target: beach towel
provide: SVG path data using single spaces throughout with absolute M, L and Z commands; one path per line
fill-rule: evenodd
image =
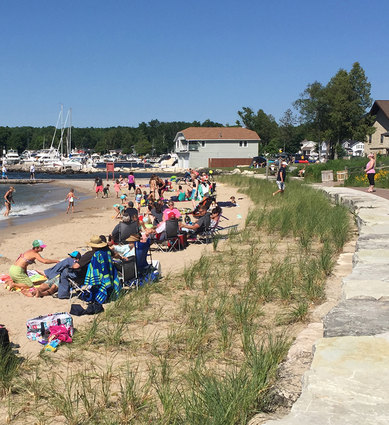
M 98 250 L 94 254 L 88 267 L 85 279 L 84 284 L 92 287 L 92 291 L 95 301 L 101 304 L 105 302 L 108 296 L 108 292 L 112 292 L 113 298 L 117 298 L 121 289 L 116 269 L 113 265 L 110 251 Z M 95 286 L 96 292 L 93 290 Z

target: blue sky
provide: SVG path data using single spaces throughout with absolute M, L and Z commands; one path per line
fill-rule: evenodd
M 17 126 L 22 125 L 43 126 L 55 124 L 61 103 L 73 111 L 73 126 L 81 127 L 137 126 L 141 121 L 212 120 L 233 125 L 238 117 L 237 111 L 245 106 L 271 114 L 278 120 L 310 82 L 317 80 L 325 84 L 341 67 L 349 70 L 355 61 L 359 61 L 372 85 L 372 99 L 389 99 L 389 58 L 387 53 L 389 1 L 379 0 L 296 1 L 226 0 L 135 0 L 85 0 L 58 2 L 51 0 L 3 0 L 0 4 L 0 126 Z

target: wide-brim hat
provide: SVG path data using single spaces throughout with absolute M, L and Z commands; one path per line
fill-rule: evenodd
M 140 238 L 139 235 L 135 234 L 131 235 L 125 240 L 128 242 L 139 242 Z
M 97 235 L 93 235 L 90 240 L 87 244 L 88 246 L 96 248 L 102 248 L 107 246 L 107 242 L 102 241 L 100 237 Z

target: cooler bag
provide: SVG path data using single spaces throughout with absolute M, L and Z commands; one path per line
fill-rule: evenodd
M 73 334 L 73 320 L 70 314 L 65 312 L 61 313 L 56 313 L 43 316 L 39 316 L 35 318 L 28 320 L 26 324 L 27 326 L 27 338 L 30 340 L 36 340 L 43 337 L 47 336 L 50 332 L 49 330 L 50 326 L 61 325 L 66 326 L 69 330 L 69 335 L 72 336 Z

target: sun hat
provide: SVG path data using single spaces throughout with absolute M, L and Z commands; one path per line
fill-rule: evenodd
M 81 255 L 79 251 L 74 251 L 68 254 L 68 255 L 73 258 L 78 259 L 82 258 L 81 257 Z
M 107 246 L 107 242 L 102 241 L 102 239 L 97 235 L 93 235 L 90 239 L 89 243 L 88 241 L 87 244 L 88 246 L 96 248 L 102 248 Z
M 33 248 L 45 248 L 47 245 L 42 242 L 44 241 L 40 240 L 34 240 L 32 244 Z
M 140 240 L 140 238 L 138 234 L 132 234 L 134 235 L 130 235 L 126 240 L 128 242 L 136 242 Z

